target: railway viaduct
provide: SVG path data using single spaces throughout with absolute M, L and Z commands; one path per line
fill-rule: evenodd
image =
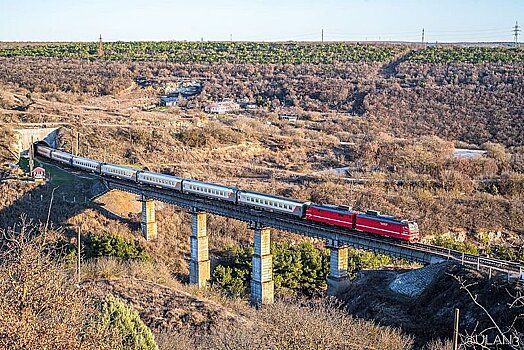
M 202 288 L 206 286 L 211 276 L 208 244 L 207 213 L 239 220 L 248 223 L 253 232 L 254 244 L 254 254 L 252 259 L 251 302 L 255 304 L 271 304 L 274 300 L 274 289 L 271 247 L 271 228 L 324 240 L 330 251 L 330 268 L 327 280 L 328 288 L 328 295 L 336 295 L 349 285 L 348 268 L 348 247 L 363 249 L 425 264 L 432 264 L 444 261 L 450 261 L 475 268 L 506 273 L 508 278 L 513 277 L 524 280 L 524 267 L 518 264 L 501 260 L 470 255 L 457 251 L 420 243 L 411 244 L 374 235 L 370 235 L 340 227 L 332 226 L 274 212 L 264 211 L 226 201 L 140 184 L 132 181 L 97 175 L 109 190 L 118 190 L 139 195 L 142 206 L 141 229 L 146 240 L 153 240 L 157 238 L 157 226 L 155 214 L 155 200 L 186 209 L 192 216 L 192 227 L 190 239 L 190 283 Z
M 509 262 L 465 254 L 460 252 L 425 244 L 410 244 L 346 229 L 321 224 L 273 212 L 260 211 L 232 203 L 139 184 L 129 181 L 100 177 L 108 189 L 123 191 L 139 195 L 142 203 L 142 213 L 141 226 L 143 236 L 149 241 L 157 238 L 157 227 L 155 215 L 155 200 L 167 203 L 186 209 L 192 215 L 192 228 L 190 240 L 190 283 L 202 288 L 206 286 L 211 274 L 208 244 L 209 239 L 206 224 L 208 213 L 247 222 L 253 232 L 254 252 L 252 263 L 251 300 L 252 304 L 271 304 L 274 299 L 274 288 L 272 268 L 272 257 L 270 249 L 272 228 L 324 240 L 330 251 L 330 268 L 327 280 L 328 295 L 336 295 L 349 285 L 348 266 L 348 247 L 363 249 L 425 264 L 431 264 L 448 261 L 480 269 L 503 272 L 510 278 L 524 279 L 524 267 Z

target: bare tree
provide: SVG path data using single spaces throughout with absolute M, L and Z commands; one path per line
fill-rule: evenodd
M 488 309 L 483 305 L 479 301 L 478 295 L 472 292 L 471 288 L 478 283 L 474 282 L 469 282 L 461 276 L 451 275 L 459 284 L 461 290 L 465 291 L 476 306 L 480 308 L 490 321 L 492 326 L 481 330 L 478 329 L 479 325 L 478 321 L 472 332 L 465 332 L 460 334 L 461 343 L 467 348 L 478 349 L 490 349 L 490 346 L 496 344 L 503 345 L 509 348 L 519 350 L 523 344 L 520 344 L 524 336 L 523 330 L 517 327 L 517 321 L 524 316 L 524 311 L 516 315 L 511 325 L 505 327 L 501 326 Z M 524 308 L 524 297 L 520 290 L 514 295 L 507 291 L 513 300 L 508 305 L 508 309 L 515 309 Z

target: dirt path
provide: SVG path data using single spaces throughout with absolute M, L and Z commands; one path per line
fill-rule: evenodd
M 397 67 L 402 63 L 408 60 L 415 54 L 417 50 L 410 50 L 409 52 L 399 57 L 385 65 L 381 68 L 380 73 L 383 78 L 388 79 L 395 76 L 397 73 Z

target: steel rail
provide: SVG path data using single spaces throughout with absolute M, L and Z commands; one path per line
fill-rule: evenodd
M 524 279 L 523 273 L 524 267 L 517 263 L 491 258 L 477 256 L 437 246 L 419 243 L 408 243 L 344 228 L 304 220 L 294 216 L 271 212 L 258 210 L 239 204 L 180 192 L 136 183 L 132 181 L 122 180 L 99 175 L 108 188 L 132 193 L 187 209 L 191 211 L 201 211 L 246 222 L 252 226 L 269 227 L 279 230 L 325 240 L 329 246 L 350 246 L 425 264 L 450 261 L 479 269 L 488 269 L 501 272 Z
M 524 280 L 524 266 L 518 263 L 491 258 L 478 256 L 437 246 L 419 243 L 410 243 L 339 227 L 306 220 L 290 215 L 282 214 L 275 212 L 258 210 L 241 204 L 185 193 L 163 188 L 141 184 L 134 181 L 119 179 L 89 172 L 103 181 L 107 188 L 125 191 L 194 211 L 201 211 L 246 222 L 253 226 L 265 226 L 279 230 L 325 240 L 330 247 L 348 246 L 384 254 L 425 264 L 450 261 L 479 269 L 483 268 L 507 273 L 508 277 L 517 273 L 517 278 Z M 74 168 L 76 171 L 85 172 L 85 170 Z

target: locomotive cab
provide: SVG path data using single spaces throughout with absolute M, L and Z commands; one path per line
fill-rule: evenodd
M 412 221 L 403 220 L 402 234 L 408 236 L 408 240 L 412 242 L 412 241 L 416 241 L 418 239 L 419 233 L 418 225 L 416 222 Z

